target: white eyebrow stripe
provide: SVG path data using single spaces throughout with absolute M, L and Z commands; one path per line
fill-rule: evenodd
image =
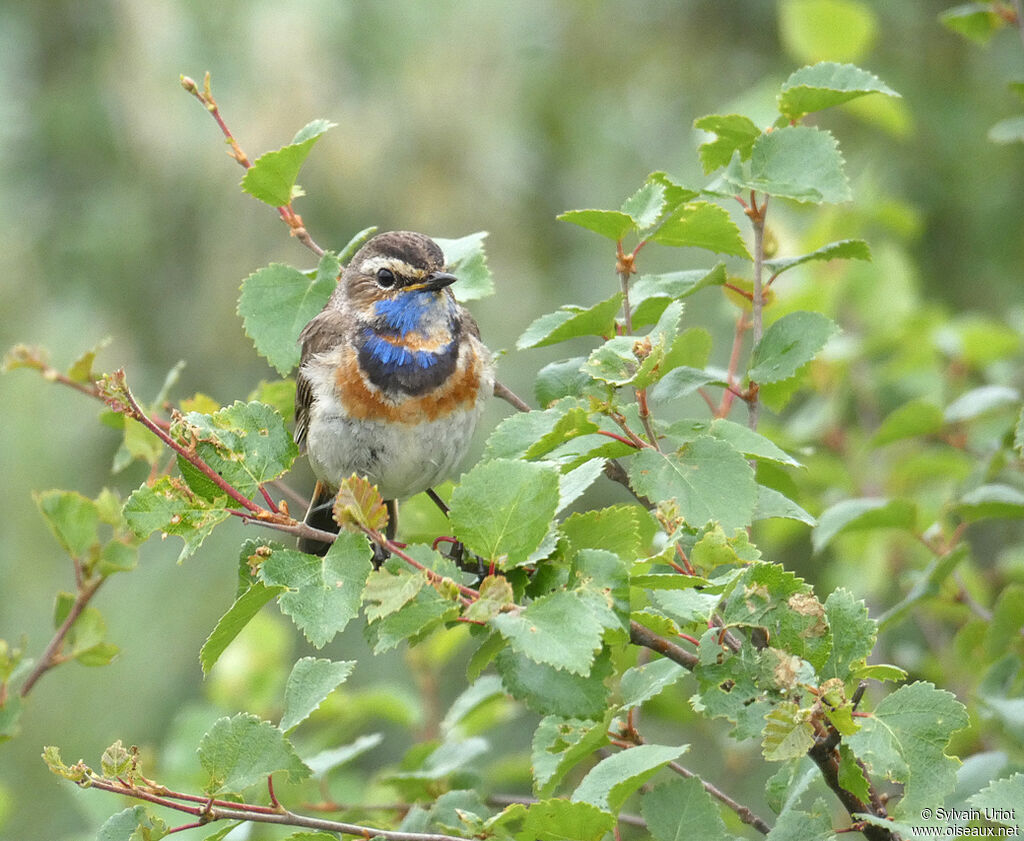
M 382 268 L 387 268 L 397 275 L 406 278 L 423 278 L 427 271 L 412 266 L 406 262 L 398 258 L 383 256 L 376 256 L 365 259 L 360 266 L 360 272 L 365 275 L 372 275 Z

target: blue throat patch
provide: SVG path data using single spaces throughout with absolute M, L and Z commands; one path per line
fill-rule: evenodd
M 398 369 L 409 368 L 427 369 L 436 364 L 451 353 L 455 345 L 454 340 L 436 352 L 415 350 L 409 350 L 386 340 L 369 327 L 363 330 L 364 343 L 363 348 L 378 364 L 382 371 L 392 373 Z
M 409 332 L 418 329 L 422 319 L 433 311 L 439 303 L 447 304 L 447 299 L 438 297 L 436 293 L 426 292 L 409 292 L 400 294 L 395 298 L 378 301 L 375 305 L 374 313 L 381 321 L 386 331 L 393 331 L 402 338 Z M 445 309 L 450 316 L 450 309 L 447 305 Z

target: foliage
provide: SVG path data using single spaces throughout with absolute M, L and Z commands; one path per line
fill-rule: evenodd
M 305 656 L 291 666 L 276 721 L 244 710 L 217 720 L 197 742 L 202 794 L 175 791 L 142 775 L 139 749 L 112 744 L 96 770 L 49 747 L 43 756 L 53 772 L 76 783 L 186 813 L 195 827 L 219 821 L 279 822 L 298 828 L 294 840 L 340 832 L 410 839 L 431 836 L 596 839 L 640 822 L 654 836 L 829 838 L 851 826 L 870 838 L 893 838 L 943 800 L 1005 807 L 1021 784 L 1009 760 L 980 785 L 958 775 L 951 742 L 970 751 L 968 711 L 949 690 L 877 660 L 879 633 L 929 608 L 957 628 L 955 646 L 977 664 L 976 695 L 989 727 L 1018 733 L 1024 597 L 1016 584 L 992 597 L 967 529 L 1024 517 L 1024 412 L 1011 374 L 1021 341 L 1009 328 L 908 308 L 887 318 L 867 319 L 886 293 L 837 307 L 819 274 L 801 288 L 797 268 L 836 270 L 832 260 L 869 260 L 867 243 L 846 237 L 781 258 L 772 253 L 769 207 L 847 202 L 853 194 L 836 138 L 817 124 L 820 112 L 868 95 L 898 96 L 875 76 L 852 65 L 823 62 L 797 70 L 778 90 L 778 121 L 763 129 L 743 114 L 708 115 L 694 123 L 709 135 L 698 153 L 711 182 L 695 188 L 655 171 L 616 209 L 571 210 L 559 217 L 609 241 L 616 251 L 608 298 L 590 307 L 567 305 L 530 323 L 516 347 L 571 346 L 571 356 L 542 368 L 536 379 L 537 410 L 509 416 L 490 433 L 483 459 L 465 473 L 450 494 L 450 530 L 467 555 L 439 552 L 436 533 L 399 543 L 385 536 L 386 513 L 374 488 L 356 476 L 343 485 L 334 510 L 342 531 L 322 559 L 257 535 L 239 553 L 237 595 L 199 653 L 208 672 L 270 600 L 318 650 L 359 617 L 375 653 L 405 645 L 435 669 L 458 647 L 468 654 L 466 686 L 434 728 L 389 766 L 375 766 L 365 802 L 324 802 L 315 818 L 281 804 L 311 801 L 379 741 L 371 732 L 342 745 L 322 709 L 360 663 Z M 124 502 L 106 490 L 93 500 L 66 490 L 38 494 L 39 509 L 74 566 L 77 591 L 58 597 L 53 642 L 35 663 L 5 643 L 0 651 L 0 734 L 13 737 L 38 676 L 68 659 L 99 666 L 117 654 L 90 599 L 113 573 L 132 570 L 138 545 L 154 534 L 183 538 L 183 561 L 230 517 L 293 536 L 304 530 L 273 491 L 298 454 L 282 416 L 288 401 L 251 400 L 222 407 L 197 396 L 172 408 L 138 403 L 122 373 L 96 374 L 91 350 L 64 373 L 50 368 L 38 352 L 20 346 L 7 355 L 6 368 L 29 367 L 103 401 L 124 436 L 124 457 L 148 464 L 151 476 Z M 316 120 L 286 146 L 251 163 L 232 138 L 233 156 L 247 169 L 242 189 L 271 206 L 320 260 L 311 272 L 273 264 L 244 281 L 238 311 L 257 351 L 286 378 L 295 365 L 297 333 L 326 300 L 341 266 L 365 232 L 336 254 L 319 249 L 292 208 L 301 163 L 329 123 Z M 838 587 L 822 598 L 803 577 L 773 561 L 769 549 L 790 539 L 842 564 L 873 552 L 912 556 L 877 618 L 851 588 Z M 756 740 L 773 774 L 767 786 L 771 820 L 730 798 L 688 744 L 712 729 L 721 718 L 734 741 Z M 529 753 L 533 799 L 508 804 L 491 797 L 495 744 L 484 735 L 524 706 L 537 716 Z M 492 289 L 481 233 L 441 243 L 472 298 Z M 176 829 L 148 805 L 134 805 L 104 823 L 101 839 L 159 838 Z M 697 249 L 732 259 L 695 270 L 639 275 L 639 262 L 657 247 Z M 687 308 L 721 293 L 734 307 L 732 350 L 722 353 Z M 628 502 L 589 507 L 586 491 L 604 479 L 620 484 Z M 648 742 L 645 714 L 670 705 L 677 716 Z M 392 819 L 370 810 L 384 793 L 402 804 Z M 208 86 L 184 85 L 220 120 Z M 685 685 L 693 715 L 679 728 Z M 863 276 L 849 272 L 842 281 L 850 291 Z M 740 207 L 747 236 L 728 211 Z M 376 569 L 372 547 L 390 556 Z M 728 417 L 743 404 L 746 424 Z

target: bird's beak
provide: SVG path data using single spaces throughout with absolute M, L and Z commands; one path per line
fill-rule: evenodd
M 444 272 L 433 272 L 421 282 L 406 287 L 406 291 L 413 291 L 422 290 L 437 291 L 454 283 L 458 279 L 455 275 Z

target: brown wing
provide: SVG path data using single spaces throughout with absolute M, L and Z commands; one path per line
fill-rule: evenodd
M 305 450 L 305 441 L 308 430 L 309 413 L 314 399 L 311 383 L 303 371 L 303 367 L 307 360 L 319 353 L 325 353 L 337 347 L 344 339 L 345 318 L 341 312 L 335 309 L 325 309 L 308 323 L 300 334 L 301 352 L 299 369 L 296 376 L 295 421 L 294 438 L 301 452 Z

